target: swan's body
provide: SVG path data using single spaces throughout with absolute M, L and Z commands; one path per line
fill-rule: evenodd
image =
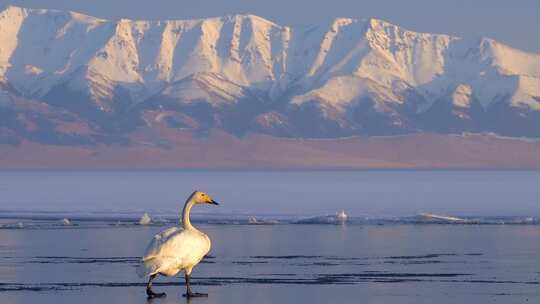
M 149 297 L 162 296 L 166 294 L 157 294 L 152 291 L 152 281 L 158 274 L 166 276 L 174 276 L 183 270 L 185 274 L 187 290 L 186 297 L 189 297 L 204 294 L 195 294 L 190 291 L 189 281 L 192 270 L 208 253 L 211 247 L 211 241 L 207 235 L 193 227 L 190 221 L 190 211 L 194 204 L 217 204 L 210 196 L 204 193 L 196 191 L 188 199 L 185 204 L 182 216 L 182 227 L 174 227 L 166 229 L 155 236 L 148 246 L 139 266 L 136 272 L 142 277 L 150 277 L 147 287 L 147 294 Z
M 211 243 L 208 236 L 194 228 L 190 229 L 185 229 L 178 227 L 172 227 L 161 232 L 155 236 L 149 245 L 142 259 L 143 264 L 139 267 L 138 271 L 139 275 L 144 277 L 159 274 L 171 277 L 176 275 L 181 271 L 185 271 L 189 275 L 193 267 L 199 263 L 209 251 L 211 247 Z

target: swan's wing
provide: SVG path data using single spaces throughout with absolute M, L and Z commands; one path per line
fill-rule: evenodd
M 183 229 L 178 227 L 171 227 L 155 235 L 151 242 L 149 243 L 145 252 L 142 258 L 143 261 L 147 260 L 160 255 L 160 252 L 163 248 L 165 243 L 173 236 L 183 231 Z
M 189 268 L 198 263 L 208 252 L 210 248 L 210 242 L 207 236 L 199 232 L 185 230 L 178 228 L 170 228 L 156 235 L 149 245 L 145 254 L 142 260 L 143 264 L 139 267 L 138 272 L 140 276 L 145 276 L 160 272 L 167 272 L 167 269 Z
M 181 233 L 183 229 L 176 227 L 171 227 L 155 235 L 151 241 L 148 245 L 144 254 L 141 260 L 141 264 L 136 269 L 137 274 L 141 277 L 145 277 L 153 274 L 159 272 L 159 268 L 166 267 L 173 264 L 174 260 L 160 256 L 165 244 L 169 238 L 177 233 Z

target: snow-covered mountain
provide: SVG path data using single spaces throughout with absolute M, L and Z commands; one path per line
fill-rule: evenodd
M 452 133 L 461 132 L 493 132 L 506 135 L 540 137 L 540 54 L 527 53 L 487 38 L 469 39 L 437 34 L 416 33 L 378 19 L 358 20 L 341 18 L 307 27 L 283 26 L 253 15 L 239 15 L 193 20 L 136 21 L 132 20 L 109 21 L 73 12 L 21 8 L 10 6 L 0 12 L 0 140 L 11 142 L 20 136 L 44 141 L 96 143 L 114 141 L 146 128 L 195 129 L 221 128 L 236 135 L 252 132 L 295 137 L 330 137 L 428 132 Z

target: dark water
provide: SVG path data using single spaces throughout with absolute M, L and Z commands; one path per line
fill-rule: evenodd
M 304 172 L 0 172 L 0 303 L 146 303 L 144 288 L 146 282 L 135 275 L 135 267 L 149 240 L 159 231 L 172 225 L 186 195 L 194 188 L 208 189 L 223 204 L 218 208 L 200 206 L 195 216 L 198 227 L 209 235 L 213 243 L 211 255 L 193 271 L 194 289 L 211 294 L 208 299 L 193 299 L 193 303 L 538 303 L 540 299 L 540 226 L 538 222 L 540 189 L 537 185 L 540 173 L 535 171 L 418 171 Z M 179 278 L 158 278 L 156 290 L 168 292 L 166 299 L 156 299 L 152 303 L 185 303 L 183 280 Z M 420 211 L 449 214 L 465 218 L 468 222 L 450 223 L 427 223 L 414 217 Z M 346 209 L 350 216 L 349 222 L 341 226 L 325 216 Z M 149 212 L 157 223 L 149 226 L 137 225 L 137 219 L 143 212 Z M 247 225 L 247 215 L 257 215 L 259 219 L 270 219 L 274 225 Z M 71 225 L 64 225 L 59 221 L 64 217 L 71 218 Z

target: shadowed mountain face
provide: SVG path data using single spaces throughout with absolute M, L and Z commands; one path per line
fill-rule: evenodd
M 261 133 L 281 137 L 310 138 L 333 138 L 358 135 L 393 135 L 429 132 L 446 134 L 488 132 L 517 137 L 540 137 L 540 55 L 523 52 L 489 39 L 464 39 L 447 35 L 415 33 L 380 20 L 340 19 L 308 27 L 281 26 L 253 15 L 240 15 L 194 20 L 142 21 L 123 20 L 110 21 L 71 12 L 8 7 L 0 13 L 0 143 L 16 144 L 23 140 L 58 145 L 130 144 L 141 133 L 166 146 L 164 131 L 188 130 L 205 137 L 211 129 L 220 129 L 239 138 L 249 133 Z

